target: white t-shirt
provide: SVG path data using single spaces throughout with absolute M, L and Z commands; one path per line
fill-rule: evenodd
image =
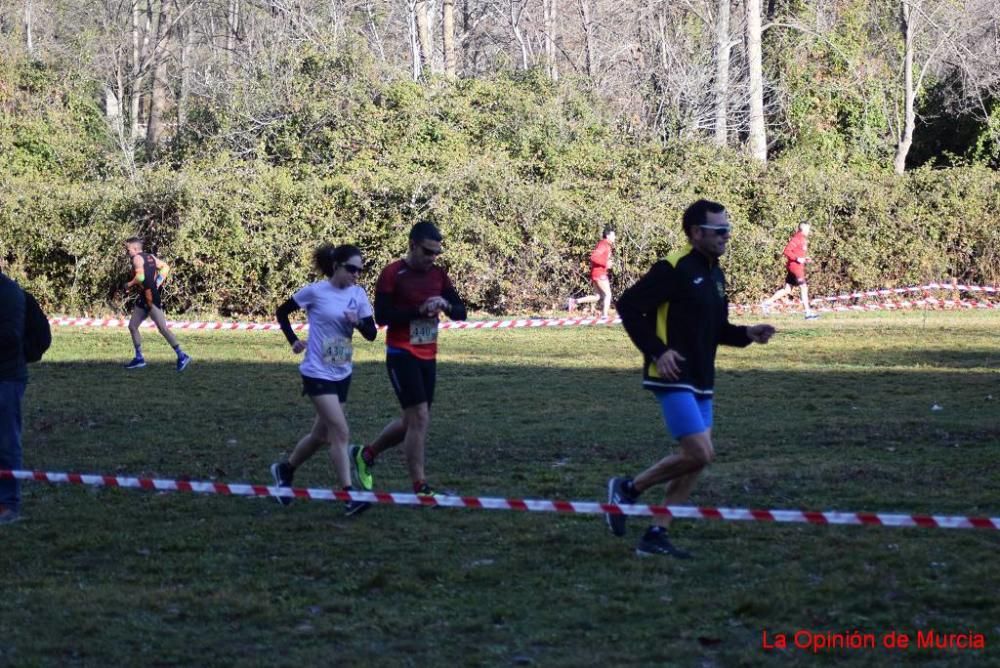
M 302 375 L 325 380 L 340 381 L 352 374 L 352 338 L 354 327 L 346 318 L 345 311 L 355 309 L 359 321 L 373 315 L 373 309 L 363 288 L 355 285 L 344 288 L 335 288 L 328 279 L 305 286 L 294 294 L 293 299 L 307 314 L 309 329 L 305 357 L 299 368 Z

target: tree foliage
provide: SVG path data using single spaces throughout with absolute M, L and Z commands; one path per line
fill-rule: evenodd
M 667 143 L 632 131 L 584 85 L 568 76 L 555 83 L 541 70 L 421 84 L 379 77 L 377 68 L 363 56 L 330 58 L 306 49 L 287 63 L 286 95 L 254 100 L 272 122 L 253 127 L 234 121 L 232 110 L 207 108 L 191 121 L 192 135 L 179 139 L 172 159 L 140 166 L 135 174 L 107 169 L 118 149 L 100 141 L 88 91 L 26 63 L 23 70 L 45 84 L 36 93 L 62 102 L 43 106 L 38 114 L 6 114 L 4 129 L 61 117 L 71 126 L 52 123 L 0 178 L 0 251 L 9 272 L 23 280 L 52 309 L 69 312 L 120 310 L 127 278 L 121 243 L 137 232 L 175 268 L 168 292 L 172 309 L 265 317 L 299 285 L 310 279 L 309 253 L 321 241 L 351 241 L 363 246 L 370 266 L 377 267 L 405 252 L 408 227 L 418 216 L 437 220 L 446 235 L 445 263 L 473 307 L 501 313 L 551 307 L 586 286 L 585 261 L 600 230 L 609 221 L 619 228 L 618 286 L 623 286 L 681 241 L 678 215 L 687 204 L 702 195 L 724 202 L 732 211 L 738 228 L 727 263 L 735 300 L 758 299 L 783 278 L 780 248 L 799 220 L 813 221 L 816 292 L 917 282 L 947 276 L 984 282 L 1000 280 L 1000 181 L 996 172 L 977 164 L 945 170 L 918 169 L 900 179 L 874 162 L 819 161 L 816 151 L 788 152 L 764 168 L 740 153 L 693 141 Z M 105 166 L 102 178 L 82 177 L 87 164 Z

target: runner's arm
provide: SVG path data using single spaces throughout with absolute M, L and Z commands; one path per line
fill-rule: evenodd
M 367 341 L 374 341 L 377 335 L 377 326 L 373 317 L 369 316 L 365 318 L 362 318 L 356 326 L 358 330 Z
M 804 249 L 798 239 L 793 237 L 786 245 L 783 251 L 783 254 L 788 261 L 796 263 L 801 263 Z
M 134 272 L 134 276 L 126 285 L 127 288 L 142 284 L 144 280 L 144 272 L 143 263 L 141 257 L 138 255 L 132 258 L 132 263 Z
M 729 323 L 727 319 L 723 326 L 720 335 L 720 343 L 727 346 L 744 347 L 749 345 L 754 341 L 748 336 L 748 326 L 739 326 Z
M 404 309 L 396 308 L 392 303 L 392 295 L 388 293 L 376 292 L 374 306 L 374 317 L 376 322 L 381 325 L 407 324 L 411 321 L 423 317 L 418 309 Z
M 669 348 L 656 334 L 654 321 L 646 315 L 656 312 L 660 305 L 671 300 L 675 293 L 676 273 L 672 265 L 665 261 L 659 261 L 643 276 L 634 284 L 622 293 L 617 303 L 618 314 L 628 335 L 638 349 L 653 360 L 657 359 Z
M 294 298 L 290 298 L 279 306 L 276 312 L 276 318 L 283 333 L 290 346 L 299 340 L 293 330 L 288 316 L 301 308 Z
M 449 304 L 444 310 L 451 320 L 465 320 L 467 317 L 467 310 L 464 303 L 453 286 L 447 285 L 443 291 L 442 298 Z
M 168 264 L 158 258 L 155 258 L 155 262 L 157 270 L 157 276 L 155 280 L 157 286 L 161 286 L 171 271 Z

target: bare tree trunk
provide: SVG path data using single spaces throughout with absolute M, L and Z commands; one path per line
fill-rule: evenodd
M 593 24 L 590 11 L 589 0 L 579 0 L 579 9 L 581 16 L 584 31 L 585 63 L 586 72 L 589 77 L 593 77 L 595 73 L 596 60 L 594 49 L 594 45 Z
M 747 57 L 749 73 L 749 144 L 751 156 L 762 163 L 767 163 L 767 145 L 763 106 L 763 84 L 761 38 L 762 33 L 761 18 L 761 0 L 745 0 L 747 25 Z
M 444 56 L 444 69 L 446 77 L 454 79 L 457 75 L 455 44 L 454 5 L 454 0 L 444 0 L 442 8 L 442 41 Z
M 161 0 L 159 16 L 156 29 L 156 35 L 152 48 L 152 61 L 151 68 L 153 73 L 152 80 L 150 105 L 146 136 L 147 149 L 152 152 L 160 142 L 163 125 L 162 118 L 168 95 L 167 68 L 165 53 L 167 50 L 170 37 L 170 0 Z
M 186 128 L 188 116 L 188 105 L 190 94 L 191 68 L 191 56 L 194 46 L 194 31 L 189 18 L 183 30 L 183 41 L 180 56 L 180 90 L 178 100 L 178 134 Z
M 33 0 L 26 0 L 24 7 L 24 17 L 26 44 L 27 53 L 29 57 L 34 57 L 33 26 Z
M 914 32 L 911 17 L 910 0 L 900 0 L 900 26 L 904 42 L 904 119 L 902 131 L 900 135 L 894 160 L 894 170 L 898 175 L 905 172 L 907 156 L 911 146 L 915 124 L 915 110 L 914 106 L 916 93 L 913 78 L 914 45 L 913 40 Z
M 428 0 L 418 0 L 415 4 L 417 29 L 423 65 L 430 71 L 433 72 L 433 45 L 428 8 Z
M 420 51 L 417 35 L 417 31 L 416 8 L 417 0 L 410 0 L 408 3 L 408 17 L 409 39 L 412 67 L 412 74 L 414 81 L 418 81 L 421 77 L 422 73 L 422 69 Z
M 519 45 L 521 53 L 521 68 L 526 71 L 530 64 L 527 44 L 520 29 L 520 17 L 523 10 L 523 5 L 517 0 L 509 0 L 510 10 L 510 21 L 513 33 L 516 40 Z
M 556 51 L 555 34 L 557 22 L 556 18 L 557 10 L 556 4 L 558 0 L 543 0 L 544 28 L 545 33 L 544 38 L 544 47 L 547 72 L 550 78 L 554 80 L 558 80 L 558 70 L 556 60 Z
M 131 22 L 132 40 L 132 62 L 130 88 L 129 95 L 130 131 L 129 136 L 133 142 L 139 137 L 139 114 L 141 94 L 142 73 L 142 51 L 140 45 L 140 30 L 139 26 L 140 18 L 139 0 L 132 0 L 132 18 Z
M 379 33 L 375 18 L 375 11 L 371 0 L 366 0 L 366 15 L 368 26 L 372 36 L 371 41 L 375 46 L 383 63 L 386 61 L 386 56 L 382 38 Z
M 714 139 L 716 145 L 723 147 L 727 145 L 728 137 L 728 128 L 727 119 L 728 111 L 730 52 L 731 46 L 729 33 L 730 29 L 730 0 L 718 0 L 718 8 L 716 41 L 715 102 L 715 116 Z
M 238 35 L 240 27 L 240 0 L 229 0 L 227 11 L 226 42 L 226 60 L 227 66 L 231 66 L 234 60 L 234 54 L 236 46 L 236 39 Z

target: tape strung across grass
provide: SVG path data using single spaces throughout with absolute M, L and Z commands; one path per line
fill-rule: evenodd
M 855 512 L 783 510 L 764 510 L 684 506 L 620 505 L 593 502 L 485 497 L 439 496 L 431 498 L 404 493 L 341 491 L 313 488 L 289 488 L 261 485 L 144 478 L 19 470 L 0 470 L 0 479 L 139 489 L 154 491 L 173 491 L 251 497 L 287 497 L 325 501 L 362 501 L 390 505 L 406 505 L 594 515 L 607 513 L 634 516 L 671 516 L 675 518 L 836 525 L 859 525 L 956 529 L 1000 529 L 1000 517 L 943 516 Z
M 846 312 L 888 311 L 918 309 L 1000 309 L 1000 302 L 974 299 L 939 299 L 929 296 L 918 299 L 905 299 L 864 304 L 844 304 L 839 302 L 870 298 L 898 296 L 908 293 L 947 290 L 970 293 L 1000 294 L 1000 288 L 946 283 L 931 283 L 926 285 L 901 288 L 886 288 L 812 299 L 814 310 L 821 313 Z M 620 318 L 584 317 L 564 318 L 529 318 L 483 321 L 448 321 L 438 324 L 441 330 L 532 328 L 621 324 Z M 275 323 L 196 321 L 167 321 L 168 328 L 180 330 L 198 330 L 277 331 L 281 328 Z M 54 326 L 121 328 L 127 327 L 130 320 L 78 317 L 53 317 L 48 320 Z M 756 305 L 734 305 L 729 306 L 736 313 L 748 313 L 760 308 Z M 801 311 L 801 307 L 786 308 L 777 304 L 770 308 L 776 311 Z M 309 329 L 305 323 L 293 323 L 293 331 L 303 331 Z M 154 322 L 147 320 L 140 327 L 149 329 L 156 327 Z

